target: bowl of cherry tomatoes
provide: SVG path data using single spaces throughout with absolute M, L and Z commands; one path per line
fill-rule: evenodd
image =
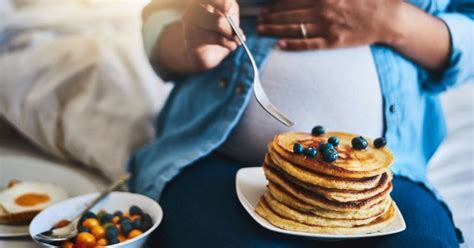
M 157 202 L 143 195 L 124 192 L 111 192 L 108 196 L 99 203 L 92 209 L 81 217 L 77 225 L 78 234 L 69 240 L 56 245 L 62 248 L 84 248 L 107 247 L 119 247 L 121 248 L 142 247 L 147 239 L 151 232 L 157 228 L 163 217 L 163 213 L 161 208 Z M 56 204 L 44 210 L 34 218 L 29 227 L 31 237 L 50 229 L 64 226 L 92 201 L 100 193 L 93 193 L 91 194 L 75 197 Z M 49 244 L 43 243 L 34 239 L 41 247 L 54 247 Z

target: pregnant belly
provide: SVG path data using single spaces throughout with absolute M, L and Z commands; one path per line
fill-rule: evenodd
M 328 130 L 350 132 L 371 137 L 382 136 L 383 126 L 382 97 L 375 65 L 369 47 L 356 48 L 322 51 L 290 52 L 278 50 L 271 51 L 262 69 L 262 84 L 272 102 L 292 119 L 296 123 L 293 127 L 287 128 L 275 120 L 262 109 L 253 97 L 244 115 L 225 143 L 219 151 L 240 161 L 245 165 L 261 165 L 268 144 L 274 135 L 280 132 L 293 131 L 304 131 L 309 132 L 314 125 L 322 125 Z

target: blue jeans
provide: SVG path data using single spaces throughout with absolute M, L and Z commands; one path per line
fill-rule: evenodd
M 405 219 L 407 226 L 406 230 L 397 234 L 375 238 L 334 242 L 321 242 L 277 233 L 266 230 L 254 221 L 243 208 L 237 198 L 235 190 L 235 174 L 240 167 L 237 162 L 216 154 L 213 154 L 196 162 L 187 168 L 167 186 L 160 201 L 164 211 L 164 219 L 160 226 L 151 236 L 148 243 L 148 247 L 170 247 L 174 248 L 185 247 L 299 247 L 376 247 L 393 248 L 425 247 L 434 248 L 459 247 L 454 226 L 449 211 L 426 189 L 420 185 L 396 176 L 393 181 L 394 189 L 391 195 L 399 207 Z

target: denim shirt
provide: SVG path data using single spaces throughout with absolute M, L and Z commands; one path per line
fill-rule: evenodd
M 370 46 L 375 61 L 383 98 L 384 124 L 384 135 L 388 142 L 389 148 L 394 152 L 396 159 L 391 169 L 394 174 L 406 177 L 413 181 L 422 183 L 433 190 L 426 177 L 426 165 L 444 138 L 446 130 L 438 94 L 456 85 L 474 78 L 473 54 L 474 0 L 413 0 L 411 3 L 443 20 L 449 28 L 452 44 L 448 67 L 439 75 L 431 74 L 390 47 L 379 45 Z M 184 167 L 209 154 L 222 144 L 239 121 L 253 95 L 252 90 L 253 69 L 243 51 L 240 47 L 214 69 L 206 72 L 194 74 L 175 81 L 175 87 L 156 123 L 157 132 L 154 140 L 141 148 L 129 160 L 129 170 L 133 175 L 129 185 L 131 190 L 158 199 L 165 185 L 177 175 Z M 242 19 L 241 25 L 247 36 L 247 43 L 258 65 L 262 65 L 268 53 L 275 45 L 275 39 L 258 36 L 255 32 L 255 19 Z

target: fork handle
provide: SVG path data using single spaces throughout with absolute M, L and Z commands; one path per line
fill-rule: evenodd
M 81 217 L 88 211 L 92 208 L 99 202 L 104 198 L 111 192 L 119 188 L 125 184 L 130 178 L 130 174 L 126 174 L 126 175 L 121 177 L 116 181 L 109 186 L 100 193 L 100 195 L 95 198 L 93 202 L 89 204 L 87 208 L 83 210 L 80 214 L 79 214 L 73 219 L 78 219 Z

